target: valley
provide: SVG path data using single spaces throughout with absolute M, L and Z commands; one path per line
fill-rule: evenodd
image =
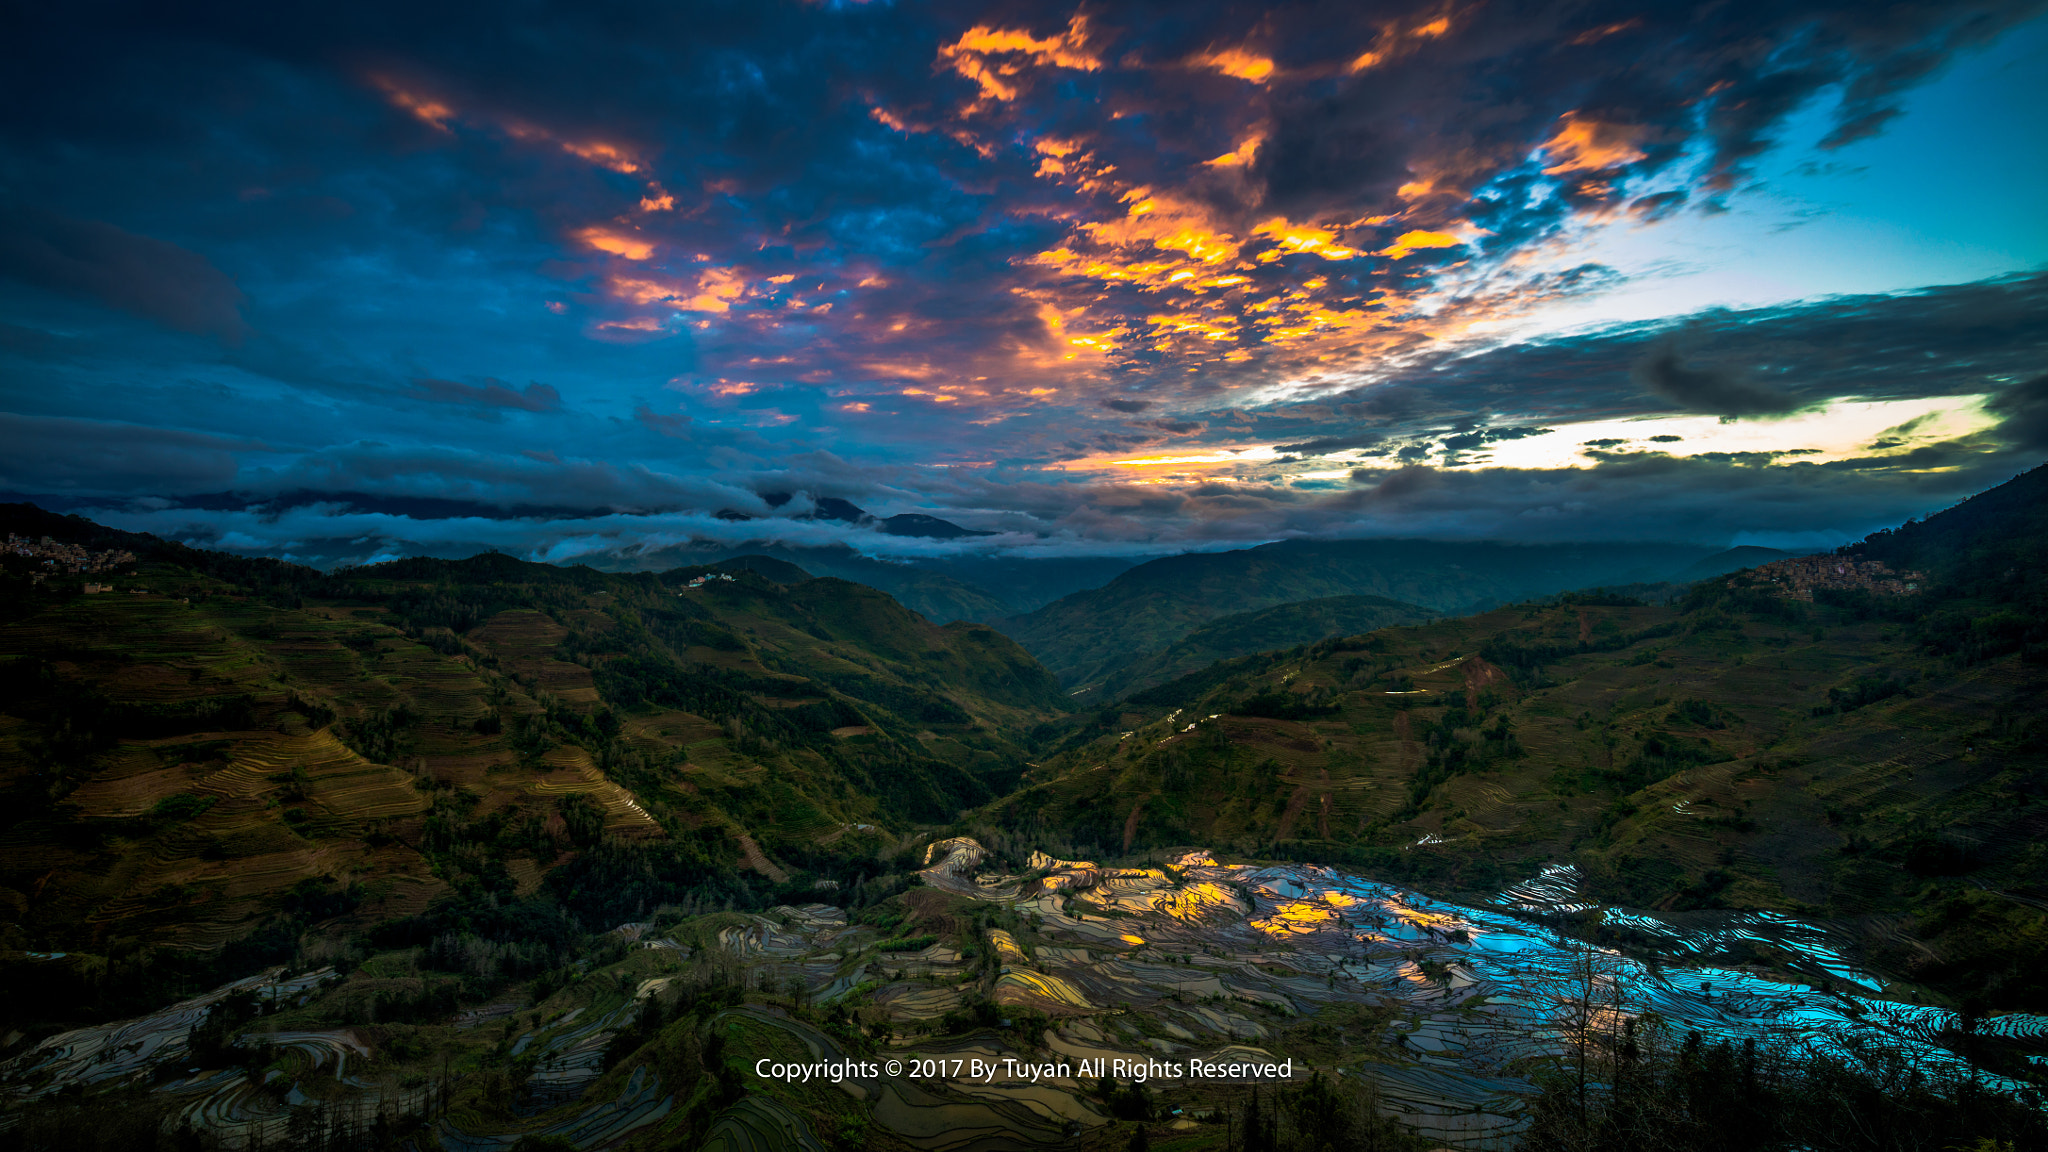
M 1336 1124 L 1352 1148 L 1508 1148 L 1574 1120 L 1559 1078 L 1630 1049 L 1653 1069 L 1765 1044 L 1783 1104 L 1823 1078 L 1921 1069 L 1925 1111 L 2024 1135 L 2048 1050 L 2048 779 L 2040 728 L 2048 686 L 2038 470 L 1941 514 L 1871 538 L 1841 561 L 1920 578 L 1820 579 L 1791 559 L 1683 584 L 1664 579 L 1701 558 L 1652 548 L 1536 566 L 1445 545 L 1431 584 L 1420 546 L 1258 550 L 1145 564 L 1006 626 L 934 622 L 881 591 L 764 554 L 645 573 L 556 567 L 490 554 L 326 571 L 201 551 L 12 505 L 3 525 L 92 575 L 59 572 L 42 553 L 5 558 L 1 971 L 0 1138 L 37 1146 L 320 1147 L 1125 1148 L 1237 1149 L 1242 1125 L 1272 1124 L 1282 1147 Z M 1000 1082 L 947 1075 L 778 1080 L 760 1066 L 894 1059 L 1051 1068 Z M 1284 1066 L 1286 1076 L 1203 1084 L 1195 1063 Z M 1177 1066 L 1138 1085 L 1101 1067 Z M 1232 591 L 1255 560 L 1264 592 Z

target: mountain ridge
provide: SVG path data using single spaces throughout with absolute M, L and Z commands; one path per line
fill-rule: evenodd
M 1104 586 L 1072 594 L 1025 615 L 993 621 L 1055 671 L 1068 686 L 1086 683 L 1138 653 L 1164 649 L 1207 621 L 1234 612 L 1338 595 L 1376 595 L 1440 612 L 1454 612 L 1576 588 L 1653 579 L 1699 557 L 1703 550 L 1683 545 L 1515 545 L 1391 540 L 1285 541 L 1222 553 L 1191 553 L 1149 561 L 1123 573 Z

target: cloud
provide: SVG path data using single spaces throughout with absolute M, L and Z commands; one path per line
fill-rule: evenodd
M 1098 401 L 1100 406 L 1107 409 L 1128 414 L 1135 414 L 1143 411 L 1152 406 L 1152 401 L 1134 399 L 1112 398 Z
M 1634 367 L 1635 379 L 1647 390 L 1689 410 L 1728 417 L 1782 414 L 1797 410 L 1801 403 L 1788 393 L 1729 370 L 1689 368 L 1682 364 L 1675 342 L 1666 341 L 1652 348 Z
M 2002 418 L 1996 430 L 1998 435 L 2018 448 L 2038 452 L 2048 448 L 2048 374 L 2043 374 L 2021 383 L 2010 385 L 1988 400 L 1984 407 Z
M 1489 443 L 1518 440 L 1530 437 L 1549 434 L 1552 429 L 1529 426 L 1514 427 L 1491 427 L 1481 428 L 1447 437 L 1442 442 L 1444 448 L 1454 451 L 1464 451 L 1481 447 Z
M 128 231 L 104 222 L 78 219 L 19 205 L 0 207 L 0 273 L 37 287 L 92 299 L 184 332 L 213 336 L 230 343 L 239 343 L 249 331 L 239 311 L 245 296 L 232 280 L 201 255 L 174 244 Z
M 561 406 L 561 394 L 550 385 L 532 382 L 522 391 L 514 389 L 498 380 L 490 379 L 481 385 L 467 385 L 452 381 L 422 377 L 413 382 L 413 395 L 437 402 L 495 408 L 506 408 L 532 412 L 558 411 Z
M 1277 452 L 1301 455 L 1321 455 L 1344 451 L 1374 447 L 1385 439 L 1385 434 L 1377 431 L 1365 431 L 1351 434 L 1322 437 L 1301 442 L 1274 445 Z
M 692 420 L 689 416 L 670 413 L 656 413 L 643 404 L 635 409 L 634 418 L 642 425 L 666 437 L 681 439 L 688 439 Z
M 0 487 L 28 493 L 183 493 L 233 483 L 238 470 L 236 452 L 261 448 L 258 444 L 200 433 L 88 419 L 22 415 L 0 412 Z

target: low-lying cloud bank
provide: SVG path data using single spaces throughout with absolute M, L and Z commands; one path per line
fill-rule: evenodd
M 1491 347 L 1450 349 L 1383 368 L 1373 379 L 1325 380 L 1306 400 L 1187 413 L 1195 434 L 1180 434 L 1147 411 L 1131 411 L 1117 453 L 1199 462 L 1141 466 L 1026 451 L 970 467 L 933 467 L 888 440 L 861 444 L 802 427 L 779 435 L 707 424 L 676 440 L 539 387 L 482 386 L 511 416 L 482 430 L 390 420 L 382 437 L 322 443 L 317 422 L 273 421 L 269 435 L 209 433 L 126 420 L 0 413 L 0 487 L 122 526 L 230 550 L 290 556 L 328 567 L 411 554 L 458 556 L 489 549 L 558 562 L 668 563 L 676 547 L 839 546 L 877 557 L 1143 555 L 1234 547 L 1294 536 L 1406 536 L 1524 540 L 1659 539 L 1700 543 L 1833 544 L 1942 506 L 2034 465 L 2048 449 L 2048 380 L 2038 369 L 2048 330 L 2048 277 L 2035 277 L 1692 317 Z M 1947 404 L 1839 444 L 1807 440 L 1851 426 L 1847 417 L 1799 424 L 1803 412 Z M 908 511 L 987 534 L 946 538 L 891 534 L 873 519 Z M 370 398 L 329 423 L 343 429 L 391 412 Z M 867 521 L 821 514 L 817 501 L 846 500 L 872 515 Z M 1711 438 L 1739 434 L 1766 446 L 1714 451 Z M 960 436 L 997 449 L 1002 436 L 968 426 Z M 1540 467 L 1515 462 L 1532 444 L 1551 453 Z

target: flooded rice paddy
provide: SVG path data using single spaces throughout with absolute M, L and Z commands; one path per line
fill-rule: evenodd
M 1591 906 L 1570 867 L 1554 866 L 1480 904 L 1461 906 L 1315 864 L 1230 865 L 1193 851 L 1157 868 L 1115 868 L 1036 855 L 1024 874 L 989 872 L 981 844 L 958 838 L 930 847 L 925 883 L 1015 913 L 1030 930 L 985 938 L 997 1007 L 1037 1009 L 1053 1021 L 1035 1052 L 1007 1051 L 993 1030 L 946 1040 L 917 1035 L 990 974 L 981 959 L 942 942 L 908 952 L 877 952 L 880 934 L 827 904 L 787 907 L 719 933 L 714 947 L 763 986 L 804 989 L 814 1005 L 844 1001 L 902 1034 L 870 1058 L 1027 1059 L 1040 1065 L 1285 1059 L 1287 1030 L 1321 1017 L 1370 1022 L 1375 1033 L 1330 1071 L 1375 1082 L 1386 1106 L 1441 1144 L 1472 1149 L 1511 1147 L 1536 1075 L 1587 1029 L 1654 1014 L 1666 1030 L 1824 1050 L 1849 1044 L 1889 1049 L 1926 1065 L 1960 1065 L 1943 1043 L 1957 1022 L 1949 1011 L 1884 998 L 1882 980 L 1857 968 L 1827 928 L 1772 913 L 1694 913 L 1666 916 Z M 199 1069 L 166 1078 L 159 1069 L 188 1059 L 184 1039 L 212 1002 L 238 989 L 289 1002 L 315 994 L 325 974 L 254 977 L 149 1016 L 55 1036 L 0 1066 L 0 1097 L 14 1110 L 72 1085 L 103 1086 L 145 1077 L 181 1102 L 182 1114 L 236 1143 L 280 1137 L 298 1086 L 252 1084 L 247 1075 Z M 652 978 L 607 1010 L 582 1009 L 519 1033 L 510 1052 L 532 1061 L 530 1121 L 504 1133 L 446 1116 L 437 1123 L 445 1147 L 486 1152 L 540 1131 L 595 1148 L 672 1119 L 678 1089 L 639 1067 L 598 1093 L 605 1045 L 665 980 Z M 844 1094 L 902 1143 L 934 1150 L 1054 1147 L 1108 1121 L 1080 1075 L 975 1080 L 878 1074 L 811 1088 Z M 354 1073 L 369 1051 L 346 1029 L 249 1037 L 299 1054 L 290 1066 L 356 1093 L 365 1112 L 416 1107 L 424 1090 Z M 753 1081 L 755 1094 L 717 1120 L 709 1146 L 725 1150 L 824 1148 L 830 1144 L 776 1086 Z M 857 1058 L 817 1027 L 770 1004 L 728 1008 L 718 1026 L 744 1028 L 790 1056 L 826 1061 Z M 1546 919 L 1590 915 L 1658 957 L 1644 961 L 1558 935 Z M 2048 1043 L 2048 1017 L 2009 1014 L 1984 1021 L 1983 1032 Z M 1807 980 L 1800 984 L 1714 958 L 1747 955 L 1762 946 Z M 499 1004 L 465 1012 L 469 1026 L 517 1027 L 519 1008 Z M 678 965 L 688 951 L 639 924 L 621 930 Z M 1170 1099 L 1179 1085 L 1161 1078 L 1151 1088 Z M 1297 1078 L 1312 1066 L 1294 1053 Z

